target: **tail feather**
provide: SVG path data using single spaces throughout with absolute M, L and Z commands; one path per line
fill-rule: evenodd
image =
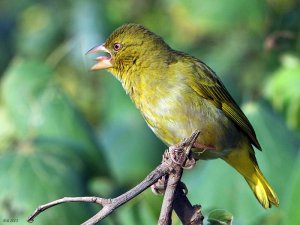
M 252 176 L 248 177 L 244 176 L 244 177 L 258 200 L 262 205 L 265 208 L 270 208 L 272 205 L 279 206 L 279 202 L 278 198 L 276 194 L 261 172 L 259 168 L 255 165 L 254 164 L 255 171 Z
M 261 172 L 256 162 L 253 149 L 247 146 L 241 149 L 235 149 L 225 157 L 223 159 L 240 173 L 245 179 L 249 185 L 257 199 L 264 208 L 269 208 L 273 205 L 278 206 L 279 202 L 278 198 L 276 194 Z

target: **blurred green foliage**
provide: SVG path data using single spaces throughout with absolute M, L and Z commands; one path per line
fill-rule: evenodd
M 232 225 L 233 219 L 233 215 L 229 212 L 225 210 L 216 209 L 212 211 L 211 211 L 208 216 L 208 219 L 207 219 L 209 223 L 208 225 Z
M 275 0 L 261 1 L 233 0 L 223 1 L 217 0 L 189 1 L 153 0 L 104 1 L 88 0 L 67 1 L 1 0 L 0 5 L 0 124 L 0 224 L 6 219 L 17 218 L 21 224 L 38 205 L 65 196 L 97 195 L 104 197 L 112 197 L 124 192 L 138 183 L 159 163 L 165 146 L 155 137 L 122 89 L 120 83 L 106 72 L 90 73 L 89 68 L 93 61 L 91 57 L 83 55 L 88 49 L 103 42 L 109 33 L 121 24 L 128 22 L 141 23 L 163 37 L 173 48 L 187 52 L 203 60 L 215 70 L 235 98 L 243 108 L 253 125 L 263 148 L 257 155 L 262 170 L 278 194 L 281 202 L 280 207 L 265 210 L 259 205 L 242 177 L 220 160 L 198 163 L 196 168 L 186 172 L 183 178 L 189 189 L 189 197 L 193 203 L 202 203 L 205 215 L 210 215 L 210 223 L 224 221 L 233 215 L 233 225 L 281 225 L 300 224 L 299 210 L 300 206 L 300 63 L 300 3 L 296 0 Z M 119 209 L 100 224 L 118 224 L 122 225 L 155 224 L 158 218 L 162 197 L 153 196 L 150 190 Z M 91 205 L 74 203 L 49 209 L 36 219 L 35 224 L 55 225 L 66 224 L 79 224 L 94 214 L 98 208 Z M 179 224 L 178 220 L 174 216 L 174 223 Z

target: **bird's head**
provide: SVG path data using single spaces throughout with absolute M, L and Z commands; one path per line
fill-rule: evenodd
M 130 71 L 135 71 L 137 67 L 140 68 L 144 68 L 151 67 L 151 63 L 152 63 L 163 58 L 165 53 L 171 48 L 160 37 L 148 30 L 142 26 L 137 24 L 125 24 L 114 31 L 107 39 L 103 44 L 90 49 L 87 53 L 94 53 L 103 52 L 107 54 L 106 56 L 100 56 L 96 58 L 97 63 L 90 69 L 94 71 L 98 70 L 107 69 L 115 75 L 120 79 L 122 79 L 122 76 L 126 73 L 130 73 Z

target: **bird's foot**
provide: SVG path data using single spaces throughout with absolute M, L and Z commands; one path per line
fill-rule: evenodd
M 163 160 L 162 161 L 172 168 L 172 163 L 179 165 L 184 169 L 190 169 L 194 167 L 196 163 L 196 161 L 191 150 L 197 138 L 200 133 L 197 129 L 190 137 L 186 139 L 178 145 L 170 146 L 165 152 L 163 156 Z M 168 175 L 165 175 L 154 184 L 151 187 L 152 192 L 155 194 L 164 194 L 165 191 L 167 186 L 168 179 Z M 182 183 L 180 187 L 183 191 L 183 193 L 187 194 L 187 190 L 186 186 Z
M 167 175 L 165 176 L 164 176 L 155 183 L 156 184 L 151 185 L 151 189 L 154 194 L 158 195 L 162 195 L 164 194 L 167 187 L 168 179 L 168 175 Z M 186 186 L 183 182 L 179 182 L 178 184 L 178 188 L 181 189 L 183 194 L 186 195 L 188 194 L 188 190 Z
M 151 189 L 154 194 L 159 195 L 164 194 L 167 186 L 168 179 L 168 175 L 164 175 L 166 176 L 161 177 L 157 182 L 152 185 L 151 184 Z
M 175 164 L 182 165 L 180 166 L 184 169 L 191 169 L 195 166 L 196 162 L 191 151 L 188 152 L 188 154 L 185 150 L 185 148 L 174 146 L 176 147 L 171 147 L 170 146 L 169 151 L 167 151 L 170 158 Z

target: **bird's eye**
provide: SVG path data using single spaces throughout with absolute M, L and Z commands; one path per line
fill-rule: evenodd
M 115 51 L 119 51 L 122 47 L 123 46 L 119 43 L 115 43 L 113 46 L 113 47 Z

